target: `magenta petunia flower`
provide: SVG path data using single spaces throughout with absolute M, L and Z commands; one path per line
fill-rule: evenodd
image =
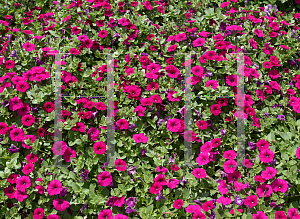
M 162 185 L 158 182 L 154 182 L 151 186 L 149 190 L 151 194 L 158 194 L 162 189 Z
M 234 150 L 227 150 L 229 151 L 225 151 L 223 154 L 223 157 L 230 160 L 234 160 L 236 158 L 237 154 Z
M 146 137 L 144 133 L 139 133 L 141 134 L 135 134 L 133 135 L 133 139 L 134 139 L 136 143 L 141 143 L 139 142 L 147 143 L 148 139 L 147 135 Z
M 93 147 L 95 154 L 105 154 L 106 148 L 106 144 L 102 141 L 98 142 L 95 142 L 93 146 Z
M 262 184 L 258 186 L 257 189 L 257 195 L 261 198 L 266 197 L 270 197 L 273 192 L 273 190 L 271 186 L 267 184 Z M 264 195 L 265 193 L 265 197 Z
M 211 107 L 211 113 L 216 116 L 217 116 L 221 113 L 221 109 L 219 105 L 217 104 L 213 104 Z
M 101 211 L 98 216 L 98 219 L 114 219 L 113 214 L 112 216 L 112 211 L 109 209 L 105 209 Z
M 236 161 L 232 160 L 229 160 L 225 162 L 223 166 L 225 172 L 228 173 L 233 173 L 236 169 L 237 165 Z
M 53 153 L 53 154 L 58 155 L 63 155 L 67 149 L 68 148 L 67 144 L 63 141 L 58 141 L 56 142 L 55 142 L 52 149 Z
M 274 157 L 274 152 L 272 150 L 268 149 L 262 149 L 259 155 L 260 161 L 264 163 L 268 163 L 272 161 Z
M 165 175 L 163 174 L 158 174 L 158 176 L 153 179 L 154 182 L 158 182 L 159 183 L 163 186 L 163 185 L 167 185 L 167 181 L 165 179 Z
M 126 215 L 120 214 L 116 214 L 118 215 L 115 215 L 114 219 L 129 219 Z
M 266 180 L 272 179 L 275 175 L 276 175 L 277 171 L 275 168 L 271 167 L 267 167 L 265 171 L 262 171 L 261 176 Z
M 81 54 L 80 53 L 80 51 L 76 50 L 78 49 L 72 48 L 68 51 L 72 54 L 75 55 Z
M 200 179 L 201 178 L 206 178 L 206 171 L 204 169 L 200 168 L 195 168 L 192 173 L 193 173 L 193 174 L 195 177 Z
M 126 17 L 124 17 L 120 19 L 119 18 L 118 23 L 123 26 L 127 26 L 130 22 L 130 20 L 125 18 Z
M 21 118 L 22 122 L 23 125 L 26 126 L 30 126 L 35 123 L 35 117 L 34 117 L 31 115 L 26 115 Z
M 202 166 L 200 165 L 205 165 L 209 163 L 210 162 L 209 158 L 209 154 L 207 153 L 200 153 L 196 159 L 196 160 L 198 164 L 198 165 Z
M 218 86 L 218 81 L 214 80 L 208 80 L 206 83 L 206 87 L 211 87 L 214 91 Z
M 117 159 L 115 162 L 115 166 L 117 170 L 121 171 L 125 171 L 127 169 L 127 165 L 126 162 L 120 159 Z
M 16 63 L 12 60 L 8 60 L 6 61 L 5 61 L 4 65 L 6 69 L 9 69 L 14 68 L 15 64 Z
M 23 170 L 22 170 L 25 175 L 27 175 L 32 172 L 33 172 L 34 168 L 34 164 L 33 163 L 30 163 L 26 164 L 23 168 Z
M 69 206 L 69 202 L 65 200 L 61 199 L 54 199 L 53 201 L 53 205 L 55 209 L 59 211 L 63 211 L 67 209 Z
M 252 214 L 252 218 L 255 219 L 268 219 L 268 218 L 264 212 L 262 211 L 257 211 L 257 214 Z
M 33 163 L 37 162 L 38 158 L 39 159 L 37 155 L 32 153 L 31 153 L 27 155 L 26 158 L 27 162 L 29 163 Z
M 173 119 L 169 119 L 167 122 L 167 129 L 172 132 L 178 132 L 181 127 L 181 124 L 179 119 L 175 118 Z
M 14 141 L 22 142 L 22 141 L 24 138 L 24 131 L 20 128 L 13 128 L 12 132 L 11 130 L 9 136 L 13 142 Z
M 105 172 L 102 172 L 98 175 L 97 180 L 98 180 L 98 184 L 101 186 L 109 186 L 110 184 L 113 180 L 111 174 L 107 171 L 103 171 Z
M 71 148 L 67 148 L 63 155 L 63 159 L 64 158 L 66 162 L 70 162 L 71 157 L 76 158 L 76 152 L 75 150 Z
M 197 125 L 199 129 L 203 130 L 207 129 L 208 125 L 207 125 L 206 121 L 202 120 L 199 121 L 195 124 Z
M 176 179 L 168 179 L 167 182 L 167 186 L 172 189 L 176 188 L 180 181 Z
M 20 202 L 24 202 L 22 201 L 28 197 L 28 194 L 24 191 L 17 190 L 15 194 L 15 198 Z
M 296 155 L 299 160 L 300 158 L 300 147 L 298 147 L 296 151 Z
M 218 198 L 216 202 L 224 205 L 228 205 L 232 202 L 231 198 L 222 196 L 219 198 Z
M 206 201 L 208 202 L 204 202 L 202 206 L 202 208 L 204 212 L 208 212 L 209 210 L 213 209 L 214 205 L 213 201 Z
M 105 30 L 101 30 L 98 35 L 100 38 L 105 38 L 108 34 L 109 33 Z
M 44 209 L 42 208 L 38 208 L 34 210 L 33 217 L 35 219 L 42 219 L 44 216 Z
M 22 101 L 16 96 L 11 99 L 10 98 L 9 107 L 10 110 L 15 111 L 21 108 L 23 105 Z
M 194 47 L 199 47 L 204 45 L 205 41 L 205 39 L 203 38 L 199 38 L 195 40 L 192 42 L 192 43 Z
M 0 122 L 0 135 L 5 135 L 9 130 L 9 129 L 8 125 L 4 122 Z
M 212 143 L 210 142 L 206 142 L 200 147 L 200 151 L 203 153 L 209 153 L 212 149 Z
M 44 111 L 47 111 L 45 112 L 50 113 L 54 110 L 55 110 L 55 107 L 53 103 L 51 102 L 46 102 L 43 107 Z
M 183 206 L 184 203 L 182 199 L 178 199 L 174 201 L 173 206 L 174 208 L 179 209 Z
M 249 208 L 251 208 L 257 205 L 258 201 L 258 199 L 256 195 L 251 195 L 247 197 L 244 202 L 244 205 L 249 206 Z
M 57 195 L 63 190 L 61 182 L 58 180 L 54 180 L 49 183 L 47 191 L 50 196 Z
M 24 43 L 22 47 L 27 51 L 31 51 L 35 50 L 35 44 L 31 44 L 28 42 L 25 43 L 25 45 Z
M 19 91 L 23 93 L 30 88 L 30 87 L 27 82 L 23 81 L 21 81 L 17 83 L 16 86 L 17 91 Z
M 14 190 L 14 186 L 9 186 L 6 188 L 4 188 L 4 194 L 8 196 L 8 198 L 12 199 L 15 198 L 16 191 Z
M 288 184 L 287 181 L 283 180 L 279 178 L 277 179 L 275 179 L 271 184 L 272 189 L 276 192 L 280 191 L 280 192 L 284 193 L 286 192 L 288 188 Z
M 48 215 L 47 218 L 48 219 L 60 219 L 59 216 L 55 214 L 50 214 L 52 215 Z
M 168 47 L 168 52 L 175 51 L 177 47 L 176 43 L 175 45 L 172 45 Z
M 189 142 L 195 141 L 196 137 L 196 135 L 193 131 L 189 130 L 185 131 L 183 136 L 186 141 Z

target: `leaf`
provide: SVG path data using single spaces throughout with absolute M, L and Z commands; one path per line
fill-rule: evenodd
M 288 133 L 283 132 L 279 132 L 279 135 L 285 140 L 289 140 L 290 138 L 291 137 L 286 134 Z
M 146 208 L 146 213 L 149 215 L 151 215 L 153 210 L 153 204 L 152 204 Z
M 75 193 L 76 191 L 76 193 L 80 191 L 80 186 L 76 183 L 74 182 L 71 184 L 74 191 Z

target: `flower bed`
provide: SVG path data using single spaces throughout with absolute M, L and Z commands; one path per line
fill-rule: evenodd
M 264 2 L 231 0 L 227 2 L 213 1 L 115 1 L 89 0 L 44 2 L 39 1 L 13 2 L 0 3 L 0 103 L 0 192 L 1 218 L 99 218 L 121 219 L 186 218 L 277 218 L 299 218 L 299 204 L 300 115 L 300 50 L 299 1 L 272 1 L 270 5 Z M 61 101 L 58 91 L 60 68 L 61 72 Z M 110 126 L 107 119 L 112 117 L 114 122 Z M 62 124 L 61 130 L 57 129 L 57 124 Z

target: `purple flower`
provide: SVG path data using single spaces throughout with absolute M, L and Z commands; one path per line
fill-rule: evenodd
M 264 116 L 264 118 L 268 117 L 269 115 L 270 114 L 265 112 L 263 116 Z
M 8 149 L 10 153 L 14 154 L 15 153 L 19 152 L 20 148 L 18 148 L 13 144 L 10 145 L 12 146 Z
M 285 116 L 283 115 L 279 115 L 278 114 L 277 119 L 284 121 L 285 121 Z
M 248 144 L 250 148 L 250 150 L 255 150 L 257 147 L 256 143 L 255 143 L 248 141 Z
M 131 124 L 133 125 L 130 125 L 128 129 L 129 131 L 133 131 L 137 126 L 135 124 Z
M 235 205 L 236 204 L 240 207 L 243 205 L 244 201 L 244 199 L 243 199 L 237 195 L 234 200 L 235 201 Z
M 166 201 L 166 197 L 161 194 L 161 193 L 160 191 L 156 197 L 156 202 L 157 202 L 161 199 L 165 199 Z
M 171 155 L 169 159 L 169 164 L 172 163 L 176 164 L 174 163 L 176 162 L 174 158 L 173 159 Z
M 66 197 L 67 195 L 68 187 L 64 187 L 62 191 L 60 192 L 59 196 L 61 196 Z
M 195 109 L 194 109 L 199 119 L 200 117 L 199 111 L 198 111 Z
M 9 106 L 9 101 L 5 100 L 2 104 L 4 108 L 5 107 Z
M 276 161 L 278 160 L 275 159 L 272 161 L 268 163 L 273 166 L 276 165 Z
M 130 197 L 126 200 L 126 204 L 127 206 L 132 208 L 135 207 L 137 200 L 135 197 Z
M 113 197 L 109 197 L 108 202 L 107 200 L 106 206 L 113 207 L 114 205 L 115 200 L 116 202 L 116 197 L 112 196 Z
M 196 204 L 200 205 L 201 208 L 202 206 L 202 204 L 199 200 L 198 198 L 197 200 L 193 200 Z
M 270 202 L 270 206 L 271 208 L 275 208 L 276 206 L 276 202 L 272 202 L 271 204 Z
M 85 202 L 85 205 L 84 203 L 81 209 L 80 208 L 81 214 L 83 210 L 87 208 L 87 202 Z
M 183 107 L 178 111 L 176 112 L 180 113 L 183 117 L 184 115 L 184 113 L 185 107 Z
M 181 178 L 181 182 L 183 185 L 184 188 L 185 186 L 188 182 L 189 181 L 185 180 L 183 176 Z
M 113 39 L 115 37 L 121 37 L 120 33 L 117 33 L 113 35 Z
M 225 136 L 227 136 L 226 131 L 226 129 L 221 129 L 221 139 Z
M 216 217 L 216 215 L 214 211 L 212 210 L 211 209 L 211 214 L 208 214 L 208 217 L 211 219 L 215 219 Z
M 128 173 L 129 175 L 133 175 L 133 174 L 138 172 L 136 172 L 137 166 L 132 167 L 134 166 L 130 166 L 128 169 Z
M 17 54 L 15 49 L 10 55 L 10 57 L 14 57 L 18 59 L 19 59 L 19 56 Z
M 33 115 L 34 114 L 37 112 L 38 112 L 39 106 L 40 105 L 35 106 L 37 107 L 32 108 Z
M 141 156 L 143 157 L 147 156 L 145 155 L 146 151 L 147 150 L 143 149 L 141 151 Z
M 88 178 L 89 170 L 85 170 L 85 172 L 84 170 L 82 174 L 79 175 L 83 178 L 84 183 L 85 181 L 86 183 L 86 180 L 90 178 Z
M 96 116 L 98 112 L 99 111 L 96 111 L 92 113 L 92 117 L 91 115 L 93 121 L 94 121 Z
M 136 212 L 136 210 L 130 207 L 127 207 L 126 211 L 124 211 L 128 214 L 135 212 Z

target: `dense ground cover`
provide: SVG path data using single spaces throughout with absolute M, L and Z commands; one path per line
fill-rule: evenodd
M 300 125 L 300 50 L 300 1 L 175 1 L 171 0 L 151 1 L 106 1 L 98 0 L 46 1 L 41 0 L 0 3 L 0 170 L 0 218 L 99 218 L 143 218 L 270 218 L 299 218 L 300 192 L 299 177 L 300 141 L 299 137 Z M 63 122 L 62 141 L 55 142 L 54 122 L 58 112 L 55 103 L 55 56 L 61 52 L 61 93 L 65 96 L 61 100 Z M 106 119 L 109 103 L 114 109 L 115 160 L 112 167 L 107 164 L 107 127 Z M 237 119 L 245 119 L 245 155 L 241 165 L 237 165 L 238 149 L 237 144 Z M 190 106 L 186 106 L 185 92 L 188 85 L 192 85 L 191 92 L 192 96 L 214 96 L 211 98 L 192 98 Z M 185 166 L 186 142 L 191 143 L 192 166 Z M 107 89 L 114 86 L 114 102 L 107 102 Z M 191 130 L 186 130 L 185 117 L 191 112 Z M 244 79 L 244 94 L 237 87 L 242 75 Z M 108 85 L 108 74 L 113 72 L 114 84 Z M 113 61 L 109 63 L 104 53 L 113 53 Z M 239 56 L 242 52 L 244 65 L 238 67 Z M 55 164 L 55 157 L 61 158 L 63 166 Z M 181 53 L 191 53 L 189 60 Z M 239 107 L 244 108 L 244 113 L 239 114 Z M 189 69 L 192 75 L 186 79 Z

